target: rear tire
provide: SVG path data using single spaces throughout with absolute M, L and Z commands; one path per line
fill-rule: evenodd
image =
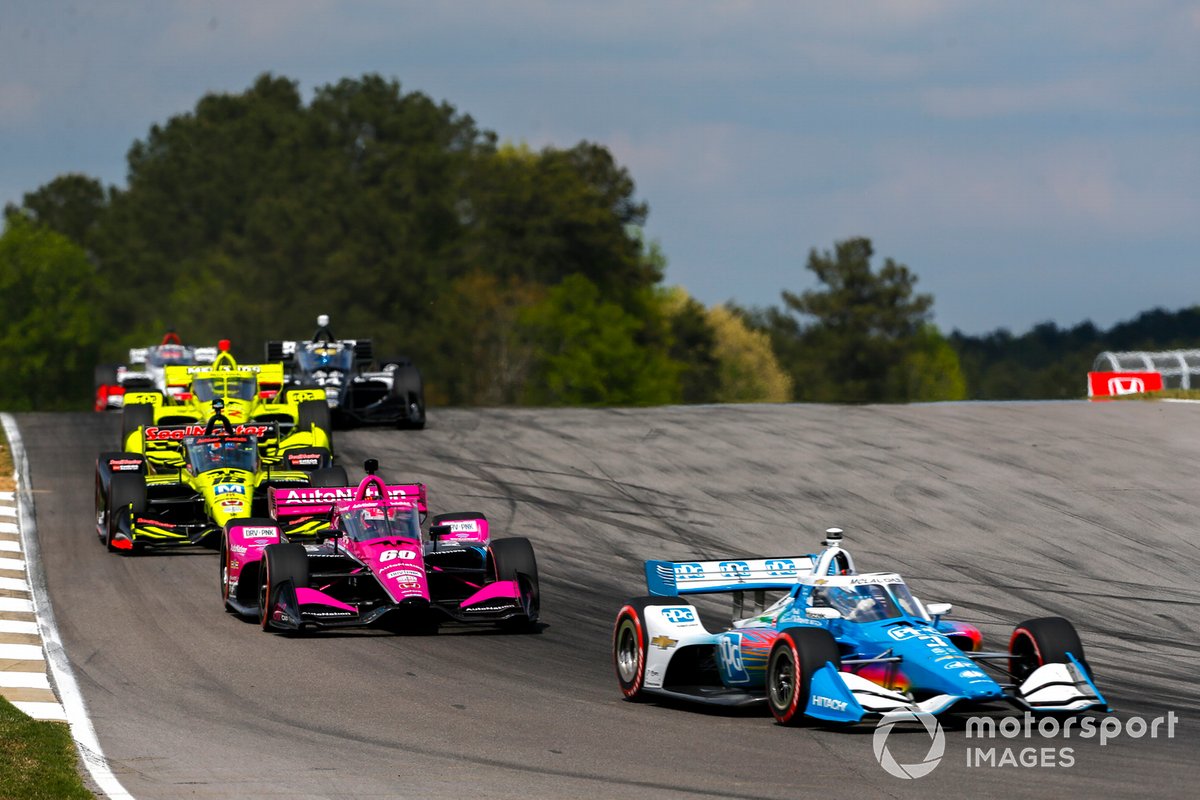
M 331 467 L 324 468 L 313 471 L 310 476 L 310 486 L 320 488 L 338 488 L 350 486 L 348 475 L 343 466 L 336 465 Z
M 307 553 L 302 545 L 289 543 L 267 545 L 263 552 L 259 598 L 260 625 L 264 631 L 272 631 L 270 598 L 277 587 L 290 580 L 296 589 L 307 588 L 309 575 Z
M 120 450 L 128 450 L 127 442 L 130 435 L 135 432 L 137 428 L 152 425 L 154 420 L 154 407 L 150 404 L 138 403 L 124 406 L 122 410 L 121 437 Z M 144 453 L 144 446 L 137 449 Z
M 783 630 L 773 645 L 768 658 L 766 682 L 768 707 L 779 724 L 787 726 L 801 725 L 804 720 L 804 711 L 809 702 L 812 675 L 828 663 L 832 663 L 836 669 L 840 667 L 840 656 L 836 641 L 826 629 L 794 627 Z
M 1046 617 L 1027 620 L 1017 625 L 1010 640 L 1009 649 L 1010 654 L 1009 669 L 1019 685 L 1036 669 L 1046 664 L 1057 663 L 1069 663 L 1068 652 L 1081 663 L 1090 678 L 1091 670 L 1086 660 L 1082 644 L 1073 623 L 1062 617 Z
M 645 617 L 645 610 L 650 607 L 667 605 L 677 606 L 684 602 L 678 597 L 646 596 L 632 599 L 618 613 L 614 627 L 613 640 L 613 662 L 619 687 L 626 700 L 637 702 L 645 701 L 644 684 L 648 645 Z
M 425 428 L 425 404 L 422 378 L 417 368 L 409 362 L 396 367 L 393 373 L 392 397 L 399 401 L 404 407 L 404 413 L 398 422 L 398 427 L 420 429 Z
M 312 426 L 319 428 L 325 433 L 328 439 L 330 452 L 333 452 L 333 431 L 331 420 L 330 408 L 327 402 L 323 400 L 307 400 L 300 402 L 298 406 L 297 429 L 307 431 Z
M 522 596 L 527 599 L 527 617 L 513 624 L 512 627 L 529 627 L 537 622 L 540 614 L 540 587 L 536 560 L 532 546 L 528 539 L 521 537 L 513 537 L 491 541 L 488 551 L 488 573 L 497 581 L 515 581 L 520 589 Z

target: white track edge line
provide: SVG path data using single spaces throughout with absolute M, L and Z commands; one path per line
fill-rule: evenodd
M 0 413 L 0 421 L 7 436 L 16 474 L 19 526 L 35 613 L 41 627 L 47 661 L 61 700 L 71 733 L 87 771 L 101 792 L 111 800 L 133 800 L 133 796 L 124 788 L 110 768 L 88 714 L 86 705 L 61 641 L 49 600 L 36 532 L 32 494 L 29 484 L 28 463 L 21 436 L 14 418 L 8 413 Z

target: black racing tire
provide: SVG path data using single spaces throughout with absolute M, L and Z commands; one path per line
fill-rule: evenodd
M 1046 617 L 1027 620 L 1016 625 L 1009 644 L 1009 670 L 1019 686 L 1034 670 L 1046 664 L 1059 663 L 1069 663 L 1068 652 L 1081 663 L 1090 678 L 1091 670 L 1086 659 L 1080 638 L 1072 623 L 1062 617 Z
M 617 615 L 613 633 L 613 662 L 619 688 L 627 701 L 640 702 L 647 699 L 644 686 L 648 646 L 645 613 L 647 608 L 657 606 L 677 606 L 687 603 L 676 596 L 645 596 L 630 599 Z
M 144 458 L 140 453 L 122 452 L 102 452 L 97 456 L 95 475 L 95 509 L 96 529 L 99 541 L 107 546 L 110 540 L 109 503 L 109 492 L 113 475 L 134 474 L 125 470 L 114 472 L 111 468 L 111 461 L 140 461 L 141 465 L 135 473 L 144 475 L 146 467 Z
M 220 546 L 219 577 L 219 585 L 225 611 L 229 613 L 237 613 L 235 608 L 229 602 L 230 595 L 228 578 L 229 560 L 229 530 L 232 525 L 274 527 L 279 524 L 275 519 L 266 517 L 255 518 L 238 518 L 227 521 L 221 533 Z
M 139 428 L 152 425 L 154 421 L 154 405 L 142 403 L 136 403 L 124 406 L 122 410 L 121 433 L 120 450 L 126 450 L 129 436 Z
M 264 548 L 260 576 L 259 605 L 259 621 L 263 631 L 271 631 L 273 626 L 270 620 L 270 605 L 268 601 L 276 587 L 290 580 L 297 589 L 308 587 L 309 574 L 307 553 L 302 545 L 290 543 L 271 544 Z
M 316 470 L 310 474 L 310 486 L 321 488 L 338 488 L 350 486 L 348 475 L 344 467 L 340 465 L 333 466 Z
M 835 640 L 830 632 L 822 628 L 791 627 L 781 631 L 768 656 L 766 680 L 767 702 L 772 714 L 780 725 L 793 726 L 802 724 L 811 692 L 812 675 L 827 663 L 832 663 L 836 669 L 840 668 L 840 654 Z
M 425 427 L 426 417 L 423 380 L 418 369 L 410 363 L 396 366 L 393 374 L 392 397 L 404 405 L 405 412 L 398 422 L 398 427 L 421 430 Z
M 301 430 L 308 430 L 311 425 L 323 430 L 328 438 L 330 451 L 333 452 L 333 431 L 330 408 L 327 402 L 323 400 L 308 400 L 299 402 L 297 418 L 297 428 Z
M 103 542 L 110 552 L 118 551 L 112 543 L 117 529 L 118 516 L 125 507 L 130 507 L 134 514 L 144 512 L 146 508 L 146 481 L 144 475 L 132 473 L 120 473 L 110 476 L 106 509 L 106 517 L 104 526 L 105 534 Z
M 487 572 L 494 580 L 500 581 L 505 580 L 516 581 L 523 595 L 529 598 L 527 617 L 515 623 L 515 627 L 527 627 L 535 624 L 538 620 L 540 612 L 540 587 L 537 564 L 533 548 L 529 540 L 523 537 L 511 537 L 491 541 L 488 549 Z

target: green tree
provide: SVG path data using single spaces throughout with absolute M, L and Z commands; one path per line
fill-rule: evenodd
M 544 303 L 548 290 L 577 274 L 633 324 L 629 334 L 636 353 L 667 357 L 664 385 L 676 386 L 675 365 L 666 355 L 676 333 L 657 296 L 665 260 L 639 233 L 649 210 L 636 196 L 632 178 L 601 145 L 584 142 L 568 149 L 497 146 L 495 133 L 480 130 L 468 115 L 374 74 L 318 87 L 306 104 L 295 81 L 266 73 L 242 93 L 205 95 L 192 110 L 154 126 L 129 149 L 128 187 L 105 193 L 96 181 L 68 175 L 28 195 L 20 213 L 84 243 L 108 292 L 93 298 L 110 361 L 128 346 L 157 339 L 168 326 L 196 344 L 229 337 L 240 358 L 257 358 L 264 339 L 306 335 L 317 313 L 330 313 L 340 335 L 374 338 L 378 354 L 412 356 L 429 377 L 429 396 L 455 402 L 510 402 L 520 396 L 532 340 L 516 321 L 521 310 Z M 640 381 L 651 392 L 643 399 L 624 392 L 595 402 L 649 402 L 664 395 L 654 382 Z
M 877 272 L 871 267 L 873 249 L 869 239 L 855 238 L 835 243 L 834 251 L 810 251 L 807 267 L 823 286 L 800 294 L 783 291 L 784 308 L 732 309 L 754 329 L 767 334 L 780 365 L 792 378 L 794 399 L 813 402 L 901 402 L 917 400 L 961 399 L 965 393 L 965 380 L 955 349 L 929 321 L 933 297 L 913 291 L 918 278 L 907 267 L 888 258 Z
M 644 248 L 639 227 L 645 223 L 647 207 L 633 198 L 634 184 L 626 169 L 619 167 L 605 147 L 583 142 L 568 150 L 547 148 L 535 154 L 524 146 L 504 145 L 493 153 L 480 155 L 475 176 L 467 187 L 463 215 L 467 227 L 462 245 L 465 265 L 533 283 L 556 285 L 571 275 L 582 275 L 599 288 L 603 296 L 628 309 L 639 302 L 640 293 L 662 280 L 662 260 L 653 248 Z
M 68 174 L 57 177 L 36 191 L 24 194 L 21 208 L 8 204 L 5 209 L 6 216 L 22 212 L 34 221 L 69 238 L 80 245 L 89 248 L 97 227 L 108 206 L 109 197 L 101 183 L 95 179 L 79 174 Z
M 786 402 L 791 399 L 792 389 L 791 377 L 781 368 L 771 348 L 770 339 L 765 332 L 750 330 L 743 318 L 725 306 L 717 306 L 709 310 L 707 317 L 715 338 L 714 355 L 717 361 L 718 388 L 713 399 L 718 402 Z
M 680 401 L 686 403 L 717 403 L 721 382 L 719 371 L 720 363 L 716 354 L 717 338 L 704 305 L 693 298 L 681 287 L 671 287 L 662 291 L 660 296 L 661 308 L 669 327 L 670 342 L 669 357 L 679 365 Z
M 16 410 L 46 410 L 86 407 L 90 395 L 92 370 L 96 363 L 98 326 L 91 306 L 97 294 L 98 279 L 82 248 L 61 234 L 39 226 L 19 214 L 8 215 L 4 232 L 0 237 L 0 373 L 6 376 L 0 387 L 0 407 Z
M 670 360 L 666 352 L 639 344 L 638 337 L 646 325 L 645 321 L 628 313 L 615 303 L 604 301 L 599 289 L 583 275 L 573 275 L 551 289 L 543 301 L 523 312 L 521 319 L 525 334 L 533 345 L 536 358 L 525 394 L 526 402 L 536 405 L 642 405 L 671 402 L 677 398 L 679 365 Z
M 535 306 L 546 294 L 544 287 L 511 278 L 505 282 L 494 275 L 478 271 L 456 279 L 437 306 L 436 319 L 442 329 L 454 332 L 440 352 L 444 355 L 426 367 L 427 377 L 437 393 L 426 399 L 431 402 L 485 406 L 511 405 L 520 402 L 526 390 L 534 360 L 533 346 L 522 334 L 519 321 L 523 312 Z
M 914 402 L 929 401 L 963 400 L 967 398 L 967 383 L 956 352 L 950 343 L 932 324 L 926 323 L 915 335 L 903 358 L 892 372 L 893 387 L 892 394 Z

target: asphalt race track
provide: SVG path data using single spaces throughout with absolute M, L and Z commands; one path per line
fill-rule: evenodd
M 494 535 L 526 535 L 534 541 L 541 573 L 544 629 L 535 636 L 454 631 L 427 638 L 363 632 L 295 638 L 268 635 L 221 610 L 216 552 L 205 550 L 133 557 L 107 554 L 93 533 L 93 458 L 117 440 L 117 416 L 18 414 L 29 458 L 44 569 L 63 641 L 112 769 L 134 798 L 790 798 L 798 796 L 927 797 L 1193 797 L 1200 782 L 1200 591 L 1200 406 L 1181 404 L 1075 402 L 864 407 L 738 406 L 608 410 L 434 410 L 423 433 L 365 429 L 337 434 L 339 458 L 359 478 L 364 457 L 377 456 L 387 477 L 427 482 L 433 511 L 481 510 L 492 520 Z M 872 751 L 873 727 L 784 729 L 764 714 L 730 714 L 622 701 L 613 676 L 609 642 L 614 614 L 627 597 L 644 593 L 642 559 L 810 553 L 828 525 L 843 526 L 860 570 L 899 570 L 924 600 L 954 602 L 954 617 L 981 625 L 987 649 L 1004 649 L 1015 621 L 1058 614 L 1074 619 L 1118 721 L 1176 713 L 1174 738 L 1069 739 L 966 740 L 962 716 L 946 718 L 945 756 L 931 775 L 906 781 L 885 773 Z M 1051 766 L 966 766 L 972 747 L 1049 748 Z M 931 739 L 916 727 L 892 733 L 887 746 L 901 764 L 923 759 Z

